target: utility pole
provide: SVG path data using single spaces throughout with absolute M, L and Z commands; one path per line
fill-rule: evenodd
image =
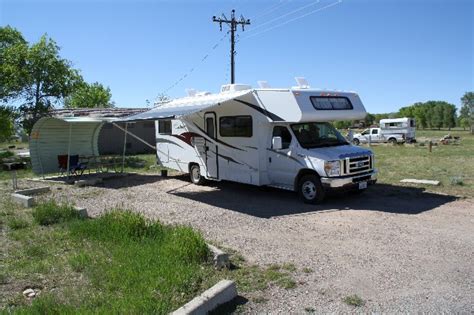
M 230 26 L 231 40 L 231 84 L 235 84 L 235 33 L 237 30 L 237 26 L 240 25 L 242 26 L 242 31 L 244 31 L 245 25 L 250 25 L 250 20 L 245 18 L 241 15 L 238 21 L 235 17 L 235 10 L 231 10 L 231 20 L 227 19 L 224 14 L 220 17 L 213 16 L 213 22 L 217 22 L 220 26 L 220 30 L 222 31 L 222 24 L 224 23 Z

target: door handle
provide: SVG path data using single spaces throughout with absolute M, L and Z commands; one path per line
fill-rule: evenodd
M 273 162 L 272 161 L 271 157 L 269 157 L 269 163 Z

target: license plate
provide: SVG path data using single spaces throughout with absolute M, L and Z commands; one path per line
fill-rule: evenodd
M 360 190 L 368 188 L 367 187 L 367 182 L 365 181 L 361 182 L 359 182 L 359 188 Z

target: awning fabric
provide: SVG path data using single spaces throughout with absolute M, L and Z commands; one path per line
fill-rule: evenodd
M 179 117 L 192 114 L 242 96 L 252 93 L 252 90 L 245 90 L 243 91 L 231 92 L 219 94 L 215 94 L 182 98 L 171 101 L 153 109 L 139 114 L 130 116 L 117 120 L 117 122 L 129 122 L 147 120 L 155 120 Z

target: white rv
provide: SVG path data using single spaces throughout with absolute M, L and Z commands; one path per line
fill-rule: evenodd
M 351 92 L 327 91 L 310 89 L 306 86 L 283 89 L 262 88 L 253 89 L 245 84 L 223 85 L 219 94 L 202 93 L 170 101 L 147 112 L 130 117 L 129 120 L 156 120 L 156 139 L 158 163 L 169 168 L 190 174 L 191 182 L 201 184 L 205 180 L 225 180 L 261 186 L 266 185 L 296 191 L 306 203 L 316 203 L 323 200 L 328 189 L 347 188 L 362 190 L 377 180 L 373 154 L 370 150 L 349 144 L 329 122 L 337 120 L 353 120 L 365 118 L 366 112 L 358 94 Z

